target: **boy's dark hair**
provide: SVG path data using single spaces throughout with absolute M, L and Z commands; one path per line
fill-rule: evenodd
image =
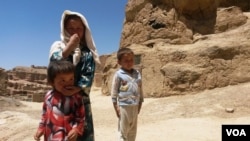
M 54 61 L 50 61 L 50 62 L 47 69 L 47 81 L 49 84 L 53 83 L 56 76 L 60 73 L 69 73 L 73 72 L 73 73 L 75 72 L 75 68 L 73 64 L 71 62 L 64 60 L 56 60 Z
M 128 54 L 132 53 L 134 56 L 134 52 L 129 48 L 127 48 L 123 47 L 125 48 L 120 48 L 117 53 L 117 59 L 120 60 L 121 60 L 121 59 L 124 54 Z

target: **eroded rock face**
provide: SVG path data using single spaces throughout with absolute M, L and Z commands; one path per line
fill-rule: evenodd
M 5 70 L 0 68 L 0 95 L 13 97 L 20 100 L 30 101 L 37 102 L 42 102 L 47 91 L 52 89 L 50 85 L 47 84 L 47 67 L 41 66 L 36 66 L 32 65 L 31 67 L 23 67 L 21 66 L 13 68 L 12 70 L 6 71 Z M 98 65 L 96 68 L 96 72 L 93 86 L 97 87 L 101 87 L 102 85 L 102 72 L 103 66 L 104 65 Z M 102 64 L 106 61 L 106 59 L 109 55 L 100 57 Z
M 222 8 L 218 9 L 217 14 L 216 21 L 216 25 L 214 27 L 214 33 L 219 33 L 224 32 L 228 30 L 234 29 L 240 26 L 245 24 L 247 20 L 247 17 L 243 14 L 241 9 L 238 7 L 232 6 L 234 7 Z
M 247 9 L 246 6 L 250 11 L 249 2 L 245 1 L 237 2 L 229 1 L 231 2 L 227 4 L 228 8 L 230 6 L 238 5 L 242 7 L 237 10 L 229 8 L 231 12 L 228 11 L 226 15 L 222 11 L 218 12 L 220 5 L 225 5 L 227 2 L 227 0 L 161 0 L 130 0 L 127 5 L 126 10 L 126 14 L 121 38 L 120 47 L 125 47 L 135 43 L 138 44 L 143 44 L 151 47 L 153 43 L 160 41 L 167 43 L 174 44 L 186 44 L 193 43 L 193 39 L 196 34 L 200 34 L 202 35 L 218 33 L 226 30 L 230 30 L 236 26 L 242 25 L 247 22 L 245 17 L 242 13 L 242 9 Z M 228 22 L 230 26 L 225 26 Z M 223 21 L 224 25 L 220 22 Z
M 220 7 L 225 7 L 236 6 L 242 9 L 242 11 L 246 12 L 250 10 L 250 1 L 248 0 L 218 0 L 220 1 L 219 6 Z
M 7 95 L 7 85 L 8 77 L 7 73 L 4 69 L 0 68 L 0 95 Z
M 104 69 L 104 65 L 106 61 L 106 59 L 111 55 L 102 55 L 101 57 L 100 55 L 100 60 L 101 64 L 98 64 L 96 65 L 95 74 L 93 85 L 93 86 L 98 87 L 102 87 L 102 82 L 103 84 L 102 77 L 102 70 Z
M 189 0 L 185 1 L 179 0 L 130 0 L 127 5 L 126 10 L 126 15 L 121 40 L 120 47 L 128 47 L 133 49 L 139 61 L 138 65 L 141 69 L 143 82 L 143 89 L 145 97 L 161 97 L 173 95 L 178 95 L 194 93 L 208 89 L 212 89 L 220 87 L 224 87 L 250 81 L 250 77 L 246 76 L 250 71 L 249 67 L 250 49 L 250 26 L 249 13 L 243 13 L 243 8 L 235 6 L 233 2 L 226 7 L 220 7 L 225 4 L 226 0 Z M 119 67 L 116 62 L 115 54 L 112 54 L 106 61 L 103 71 L 103 78 L 102 93 L 106 95 L 110 94 L 111 81 L 114 73 Z M 244 6 L 250 3 L 245 1 Z
M 47 82 L 46 67 L 37 67 L 31 66 L 33 67 L 16 67 L 8 72 L 8 85 L 7 89 L 8 91 L 8 95 L 22 100 L 29 101 L 39 102 L 43 101 L 43 98 L 47 91 L 52 88 L 47 84 Z

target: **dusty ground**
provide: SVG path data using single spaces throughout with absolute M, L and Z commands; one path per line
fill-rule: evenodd
M 224 88 L 220 88 L 212 90 L 208 90 L 194 95 L 176 96 L 165 98 L 160 98 L 156 99 L 150 98 L 146 98 L 139 117 L 137 141 L 199 141 L 221 141 L 221 128 L 222 124 L 250 124 L 250 83 L 235 86 L 231 86 Z M 41 112 L 41 103 L 25 102 L 19 102 L 0 97 L 0 141 L 32 141 L 36 128 L 38 124 Z M 109 96 L 102 96 L 99 88 L 93 88 L 91 95 L 92 107 L 94 116 L 95 132 L 96 141 L 116 141 L 117 137 L 117 119 Z M 234 112 L 232 113 L 224 111 L 227 108 L 233 108 Z

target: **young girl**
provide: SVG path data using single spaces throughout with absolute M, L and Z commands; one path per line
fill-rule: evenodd
M 47 71 L 47 78 L 48 82 L 53 88 L 51 91 L 47 92 L 44 99 L 42 117 L 39 126 L 35 135 L 34 134 L 34 139 L 38 141 L 43 134 L 44 136 L 44 141 L 76 141 L 77 137 L 83 134 L 84 119 L 85 115 L 84 106 L 82 102 L 82 98 L 80 94 L 76 93 L 72 95 L 67 93 L 69 90 L 74 88 L 74 72 L 75 70 L 73 64 L 67 61 L 54 61 L 49 64 Z
M 74 88 L 69 91 L 69 94 L 72 94 L 80 90 L 80 94 L 82 95 L 86 114 L 84 126 L 84 131 L 83 135 L 78 137 L 78 141 L 94 141 L 94 127 L 93 123 L 91 106 L 90 101 L 90 96 L 89 96 L 94 77 L 96 63 L 100 63 L 99 57 L 87 21 L 83 15 L 77 12 L 69 11 L 70 10 L 65 10 L 62 15 L 61 24 L 61 41 L 55 41 L 52 45 L 50 51 L 50 55 L 49 57 L 50 61 L 59 60 L 66 60 L 72 62 L 76 66 L 75 75 L 76 73 L 75 80 L 75 85 L 79 87 L 76 89 Z

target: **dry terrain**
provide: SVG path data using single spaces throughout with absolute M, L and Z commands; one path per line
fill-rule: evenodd
M 165 97 L 167 98 L 146 98 L 141 112 L 139 117 L 137 141 L 185 141 L 221 141 L 221 128 L 222 124 L 250 124 L 250 96 L 249 91 L 250 87 L 250 83 L 234 86 L 230 86 L 225 88 L 218 88 L 213 90 L 209 90 L 196 94 L 192 95 Z M 32 141 L 38 124 L 41 112 L 41 103 L 27 102 L 20 102 L 2 97 L 0 97 L 0 141 Z M 117 119 L 109 96 L 102 96 L 100 88 L 93 88 L 91 94 L 92 107 L 94 116 L 95 132 L 96 141 L 116 141 L 117 137 Z M 233 109 L 233 112 L 226 112 L 225 109 Z

